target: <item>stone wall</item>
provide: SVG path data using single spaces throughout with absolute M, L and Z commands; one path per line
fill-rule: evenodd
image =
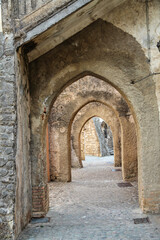
M 17 124 L 16 113 L 16 89 L 15 66 L 15 55 L 14 42 L 13 27 L 11 19 L 12 9 L 8 1 L 4 2 L 2 7 L 3 25 L 3 32 L 0 33 L 0 239 L 14 239 L 14 227 L 15 225 L 14 210 L 16 179 L 15 163 L 16 147 Z
M 15 82 L 15 63 L 13 43 L 13 37 L 12 33 L 4 34 L 0 33 L 0 95 L 0 190 L 1 188 L 0 195 L 0 239 L 12 239 L 13 235 L 14 217 L 14 212 L 15 190 L 15 182 L 16 178 L 15 167 L 16 141 L 16 97 L 15 93 L 16 89 Z
M 29 117 L 30 111 L 30 106 L 29 87 L 28 76 L 27 61 L 24 60 L 22 51 L 19 55 L 15 52 L 14 31 L 14 19 L 13 21 L 14 12 L 13 1 L 2 1 L 2 28 L 3 32 L 0 33 L 0 109 L 0 185 L 1 189 L 0 198 L 0 239 L 14 239 L 29 221 L 31 217 L 31 206 L 32 202 L 31 185 L 31 169 L 29 153 L 30 131 Z
M 104 121 L 103 123 L 107 126 L 106 131 L 107 131 L 107 135 L 105 138 L 105 134 L 103 131 L 102 122 L 98 119 L 100 118 L 93 118 L 87 122 L 83 128 L 81 132 L 81 137 L 80 135 L 81 143 L 81 156 L 84 161 L 86 155 L 95 156 L 99 156 L 97 157 L 103 156 L 107 156 L 111 154 L 113 154 L 113 139 L 112 132 L 109 126 L 108 127 Z M 97 133 L 98 131 L 99 133 L 99 134 Z M 97 127 L 95 126 L 98 125 Z
M 100 157 L 101 156 L 100 151 L 100 146 L 97 134 L 93 120 L 94 119 L 90 119 L 84 126 L 81 133 L 84 137 L 82 138 L 81 136 L 82 141 L 81 142 L 81 151 L 84 152 L 85 156 L 87 156 L 87 155 Z
M 107 8 L 107 1 L 105 1 L 105 9 L 100 5 L 102 1 L 91 1 L 95 3 L 93 13 L 91 4 L 87 6 L 87 12 L 82 7 L 72 18 L 72 12 L 68 12 L 66 19 L 62 15 L 63 21 L 56 25 L 55 17 L 47 26 L 45 19 L 48 19 L 48 13 L 39 8 L 49 1 L 35 0 L 16 1 L 2 0 L 3 33 L 0 33 L 0 185 L 1 189 L 0 196 L 0 239 L 14 239 L 14 229 L 16 225 L 16 235 L 28 221 L 30 217 L 31 204 L 30 161 L 30 152 L 32 160 L 32 180 L 33 190 L 37 190 L 36 183 L 39 187 L 39 192 L 43 192 L 44 200 L 47 196 L 47 189 L 45 179 L 45 131 L 46 121 L 44 116 L 48 116 L 52 103 L 63 89 L 72 82 L 87 72 L 92 73 L 96 76 L 100 76 L 115 87 L 125 96 L 136 121 L 138 142 L 139 172 L 139 201 L 144 211 L 159 212 L 160 206 L 160 184 L 159 163 L 160 141 L 159 137 L 160 107 L 160 75 L 153 73 L 158 73 L 160 68 L 160 54 L 156 46 L 160 38 L 160 27 L 159 23 L 160 9 L 159 0 L 146 1 L 136 0 L 130 0 L 112 10 Z M 63 7 L 67 0 L 61 1 L 56 0 L 54 4 L 59 4 L 55 11 Z M 133 127 L 132 116 L 127 115 L 127 124 Z M 30 136 L 30 125 L 32 129 L 31 150 L 29 146 Z M 14 26 L 14 18 L 19 19 L 16 23 L 19 28 Z M 131 84 L 135 81 L 143 79 L 145 76 L 150 76 L 141 81 Z M 32 108 L 30 112 L 30 96 L 31 92 Z M 16 37 L 16 44 L 14 37 L 14 32 L 18 30 Z M 36 15 L 27 17 L 32 11 Z M 104 99 L 105 91 L 100 87 Z M 29 54 L 31 63 L 27 66 Z M 122 1 L 109 1 L 115 4 Z M 43 23 L 36 31 L 39 22 Z M 24 48 L 24 40 L 28 45 Z M 15 50 L 15 46 L 23 47 Z M 43 204 L 47 206 L 47 202 L 43 200 Z M 30 27 L 33 31 L 28 34 Z M 28 68 L 30 72 L 28 82 Z M 100 96 L 95 94 L 96 99 Z M 62 134 L 64 129 L 62 123 Z M 38 35 L 37 40 L 33 39 Z M 50 13 L 54 15 L 52 9 Z M 22 49 L 26 50 L 24 54 Z

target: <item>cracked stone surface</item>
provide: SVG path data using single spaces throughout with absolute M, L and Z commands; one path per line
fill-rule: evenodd
M 132 182 L 133 187 L 118 188 L 117 183 L 123 182 L 120 171 L 112 171 L 113 167 L 113 156 L 100 158 L 96 157 L 87 157 L 83 169 L 72 169 L 72 183 L 67 183 L 53 182 L 49 184 L 50 192 L 50 209 L 47 215 L 50 219 L 50 223 L 29 224 L 19 237 L 18 240 L 99 240 L 103 239 L 108 240 L 148 240 L 152 239 L 156 240 L 160 240 L 160 215 L 155 215 L 143 214 L 140 209 L 138 203 L 137 182 Z M 138 218 L 147 217 L 149 217 L 151 223 L 135 224 L 133 218 Z

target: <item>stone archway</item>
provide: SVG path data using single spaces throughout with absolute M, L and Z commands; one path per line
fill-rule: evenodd
M 131 179 L 135 177 L 137 173 L 137 153 L 136 134 L 134 121 L 127 104 L 121 94 L 108 84 L 96 78 L 88 76 L 72 84 L 61 93 L 55 102 L 52 108 L 51 114 L 49 118 L 50 132 L 50 165 L 51 179 L 54 180 L 56 176 L 57 181 L 71 181 L 71 157 L 70 140 L 71 126 L 74 118 L 77 113 L 87 104 L 91 102 L 96 101 L 104 104 L 111 108 L 115 113 L 119 119 L 121 125 L 123 137 L 122 138 L 122 166 L 123 178 L 124 180 Z
M 139 190 L 140 204 L 145 211 L 158 211 L 159 205 L 152 199 L 157 199 L 157 194 L 159 194 L 159 167 L 158 163 L 159 149 L 159 141 L 157 141 L 159 132 L 158 117 L 158 110 L 157 101 L 155 93 L 155 84 L 151 77 L 140 84 L 132 85 L 131 80 L 136 78 L 140 79 L 149 74 L 149 65 L 141 47 L 132 36 L 124 32 L 111 24 L 98 20 L 65 42 L 38 59 L 32 62 L 29 67 L 30 71 L 31 95 L 32 100 L 31 107 L 31 147 L 32 173 L 32 183 L 33 189 L 41 186 L 46 197 L 47 195 L 47 187 L 45 171 L 46 154 L 45 143 L 45 130 L 47 121 L 47 117 L 53 104 L 56 98 L 65 87 L 81 77 L 88 74 L 97 76 L 107 82 L 116 87 L 122 94 L 125 98 L 131 109 L 135 119 L 137 128 L 139 173 Z M 33 205 L 33 212 L 39 212 Z M 41 212 L 45 211 L 41 206 Z M 150 142 L 147 140 L 149 135 Z M 150 148 L 151 144 L 154 147 Z
M 57 97 L 67 86 L 84 75 L 91 74 L 100 78 L 114 86 L 122 93 L 134 115 L 138 139 L 139 183 L 139 201 L 144 211 L 160 212 L 160 170 L 159 157 L 160 143 L 159 132 L 160 88 L 159 73 L 160 61 L 159 52 L 156 46 L 160 39 L 159 20 L 159 0 L 148 1 L 118 0 L 111 1 L 107 0 L 68 0 L 60 1 L 38 0 L 18 1 L 2 1 L 2 13 L 3 31 L 1 35 L 0 57 L 1 61 L 1 93 L 0 120 L 1 150 L 0 179 L 2 187 L 1 201 L 4 206 L 3 212 L 1 217 L 2 235 L 11 237 L 18 234 L 24 226 L 28 223 L 32 216 L 32 204 L 34 215 L 45 215 L 48 202 L 46 172 L 46 143 L 45 138 L 46 126 L 51 108 Z M 32 186 L 33 188 L 33 205 L 32 202 Z
M 98 102 L 93 102 L 86 105 L 78 112 L 73 121 L 72 126 L 71 132 L 73 149 L 71 150 L 75 152 L 74 156 L 74 160 L 73 158 L 71 159 L 72 167 L 77 167 L 82 166 L 81 150 L 80 143 L 80 135 L 83 127 L 89 119 L 96 116 L 102 118 L 110 127 L 112 131 L 113 136 L 114 150 L 114 166 L 116 167 L 120 167 L 121 165 L 121 129 L 120 125 L 119 120 L 112 109 L 105 105 Z M 136 170 L 135 173 L 136 175 Z

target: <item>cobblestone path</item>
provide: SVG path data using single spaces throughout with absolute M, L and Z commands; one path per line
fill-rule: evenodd
M 132 183 L 133 187 L 121 188 L 116 184 L 122 182 L 121 171 L 112 171 L 113 167 L 113 157 L 102 158 L 88 157 L 84 164 L 84 169 L 72 169 L 72 175 L 73 181 L 70 183 L 50 183 L 50 209 L 47 217 L 50 217 L 50 223 L 45 223 L 29 224 L 20 236 L 18 240 L 103 240 L 101 239 L 108 240 L 160 240 L 160 215 L 146 215 L 142 213 L 138 206 L 137 183 L 135 182 Z M 146 217 L 149 216 L 150 223 L 135 224 L 133 219 L 138 218 Z

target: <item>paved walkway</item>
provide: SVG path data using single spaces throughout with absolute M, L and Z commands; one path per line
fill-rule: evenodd
M 137 183 L 132 183 L 133 187 L 121 188 L 116 184 L 122 182 L 121 171 L 112 171 L 113 167 L 113 157 L 102 158 L 88 157 L 84 164 L 84 169 L 73 169 L 72 173 L 73 181 L 70 183 L 50 183 L 50 209 L 47 216 L 51 218 L 49 223 L 29 224 L 18 239 L 21 240 L 103 240 L 155 240 L 160 240 L 160 216 L 154 215 L 148 215 L 151 223 L 134 224 L 134 218 L 148 217 L 142 213 L 138 206 Z

